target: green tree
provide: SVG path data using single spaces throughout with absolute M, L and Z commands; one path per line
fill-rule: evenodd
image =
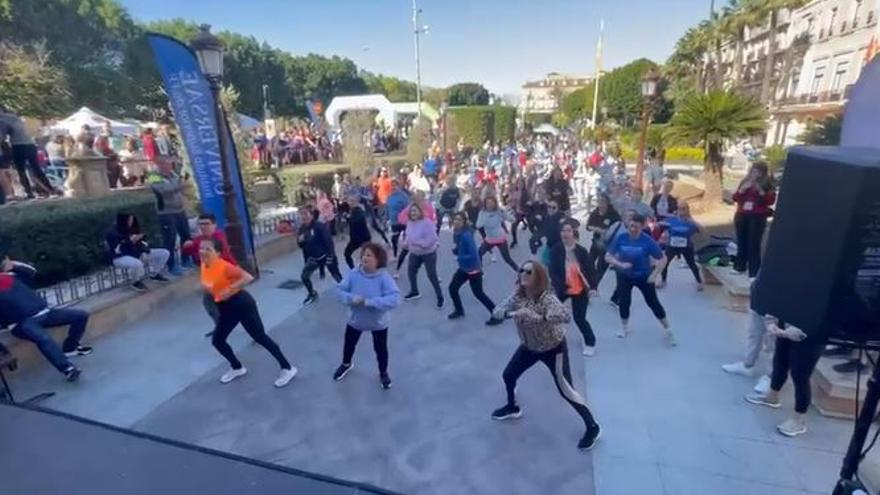
M 842 128 L 842 118 L 839 116 L 830 116 L 818 122 L 812 121 L 808 123 L 804 132 L 799 138 L 807 145 L 825 145 L 836 146 L 840 144 Z
M 450 106 L 474 106 L 487 105 L 489 101 L 489 91 L 479 83 L 460 83 L 449 87 L 447 91 L 448 97 L 448 102 Z
M 778 31 L 780 12 L 786 9 L 790 10 L 798 8 L 808 3 L 808 0 L 761 0 L 758 3 L 760 7 L 759 13 L 769 19 L 769 33 L 775 33 Z M 777 51 L 776 36 L 770 36 L 764 66 L 760 101 L 765 104 L 769 104 L 773 98 L 773 91 L 772 80 L 775 74 L 775 62 Z
M 735 46 L 734 50 L 733 73 L 733 83 L 735 88 L 740 86 L 742 79 L 743 57 L 747 29 L 758 25 L 765 20 L 759 4 L 764 0 L 729 0 L 729 6 L 725 8 L 724 13 L 721 17 L 719 27 L 722 36 L 734 40 Z
M 415 83 L 380 74 L 373 74 L 368 71 L 361 71 L 361 76 L 364 80 L 370 93 L 377 94 L 384 94 L 391 102 L 415 102 L 417 98 L 416 84 Z
M 595 87 L 593 82 L 586 87 L 581 88 L 570 93 L 564 97 L 560 106 L 559 111 L 566 116 L 569 122 L 574 122 L 584 118 L 591 118 Z M 597 117 L 601 118 L 601 114 Z
M 704 165 L 705 197 L 708 205 L 720 201 L 722 194 L 722 186 L 724 157 L 723 156 L 725 142 L 751 136 L 765 131 L 767 114 L 763 104 L 732 91 L 714 90 L 706 94 L 694 96 L 677 109 L 666 138 L 672 141 L 704 147 L 706 154 Z
M 47 118 L 64 111 L 70 107 L 70 94 L 64 72 L 50 63 L 48 53 L 42 43 L 30 49 L 23 48 L 10 42 L 0 42 L 0 91 L 2 106 L 16 114 Z
M 608 115 L 621 122 L 636 122 L 642 111 L 643 99 L 641 92 L 641 81 L 644 75 L 651 69 L 657 67 L 655 63 L 646 59 L 639 59 L 626 65 L 613 70 L 600 81 L 600 104 L 608 109 Z

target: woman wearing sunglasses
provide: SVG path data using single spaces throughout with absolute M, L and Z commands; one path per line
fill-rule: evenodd
M 578 233 L 579 221 L 567 217 L 560 226 L 561 240 L 551 251 L 549 269 L 553 287 L 558 298 L 563 304 L 567 299 L 571 300 L 573 318 L 583 338 L 582 354 L 591 358 L 595 353 L 596 337 L 586 317 L 590 297 L 596 295 L 597 284 L 594 261 L 588 250 L 578 243 Z
M 572 384 L 564 325 L 571 320 L 570 315 L 552 292 L 546 267 L 535 261 L 527 261 L 520 268 L 515 292 L 497 307 L 494 314 L 496 318 L 510 318 L 514 320 L 521 343 L 505 368 L 503 376 L 507 394 L 507 404 L 492 413 L 493 419 L 501 420 L 520 418 L 522 411 L 515 398 L 516 383 L 521 375 L 538 362 L 542 362 L 550 371 L 560 394 L 575 410 L 583 420 L 586 430 L 578 445 L 578 449 L 587 450 L 592 448 L 602 433 L 581 395 L 577 393 Z

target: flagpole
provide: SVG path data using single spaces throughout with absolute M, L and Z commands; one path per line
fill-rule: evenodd
M 597 45 L 596 64 L 596 69 L 594 81 L 594 95 L 592 113 L 591 129 L 596 127 L 598 107 L 599 89 L 602 67 L 602 57 L 604 25 L 604 19 L 600 21 L 600 31 Z

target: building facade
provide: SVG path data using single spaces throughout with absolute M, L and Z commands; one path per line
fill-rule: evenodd
M 799 39 L 803 47 L 799 52 L 800 63 L 790 68 L 787 77 L 787 84 L 778 91 L 770 107 L 771 117 L 767 135 L 767 145 L 780 144 L 784 145 L 797 144 L 810 121 L 820 121 L 829 116 L 842 115 L 851 88 L 856 82 L 880 39 L 880 27 L 877 22 L 880 11 L 880 0 L 816 0 L 792 12 L 792 24 L 788 34 L 790 40 Z
M 522 87 L 523 95 L 520 104 L 520 111 L 524 114 L 534 113 L 549 114 L 556 112 L 560 101 L 564 96 L 589 85 L 593 81 L 593 76 L 579 76 L 554 73 L 547 74 L 543 80 L 526 82 Z

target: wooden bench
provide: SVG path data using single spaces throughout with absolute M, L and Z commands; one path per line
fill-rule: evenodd
M 727 308 L 732 311 L 743 312 L 747 312 L 750 306 L 750 290 L 751 284 L 748 278 L 744 275 L 735 274 L 731 273 L 731 267 L 701 265 L 701 269 L 704 280 L 707 284 L 723 286 L 728 295 L 728 304 Z

